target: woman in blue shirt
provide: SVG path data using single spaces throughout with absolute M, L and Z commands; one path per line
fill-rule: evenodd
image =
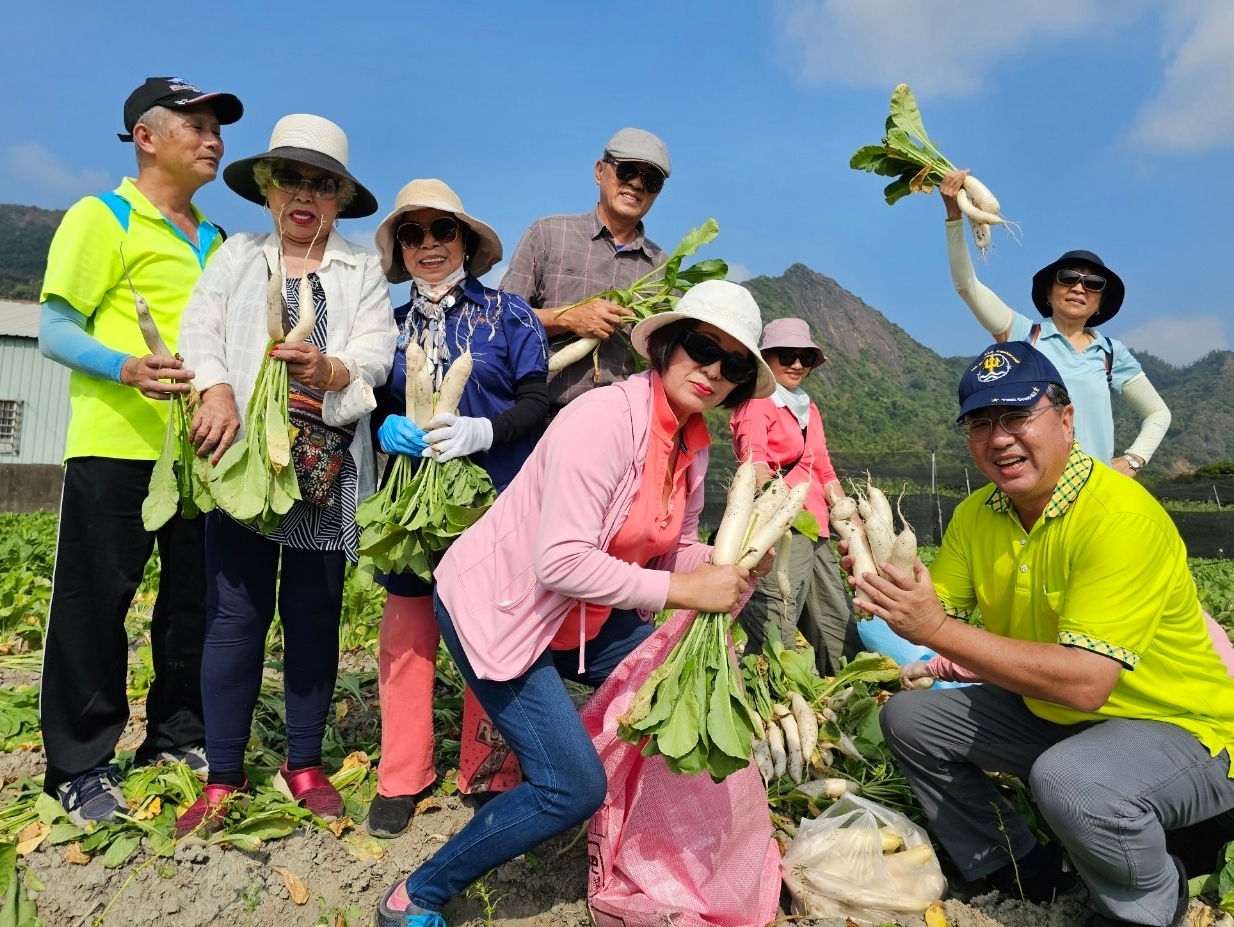
M 947 212 L 948 253 L 954 286 L 978 320 L 999 341 L 1029 341 L 1050 358 L 1061 374 L 1075 407 L 1075 438 L 1086 453 L 1134 478 L 1155 452 L 1170 425 L 1171 414 L 1136 360 L 1122 343 L 1099 333 L 1094 329 L 1118 313 L 1124 297 L 1123 280 L 1090 251 L 1070 251 L 1033 275 L 1032 302 L 1045 320 L 1039 324 L 1009 308 L 999 297 L 977 280 L 964 236 L 963 225 L 956 197 L 968 170 L 951 171 L 939 187 Z M 1141 429 L 1135 441 L 1116 457 L 1110 390 L 1118 390 L 1141 419 Z
M 439 461 L 467 455 L 487 472 L 498 493 L 508 485 L 533 449 L 547 417 L 547 337 L 533 310 L 518 296 L 486 288 L 477 280 L 502 258 L 502 246 L 494 229 L 467 213 L 453 190 L 440 180 L 414 180 L 400 191 L 393 211 L 384 219 L 375 235 L 383 269 L 391 284 L 412 280 L 411 302 L 394 309 L 400 334 L 390 378 L 376 393 L 378 405 L 371 419 L 384 452 L 422 456 L 429 445 Z M 431 586 L 411 573 L 378 577 L 389 592 L 379 633 L 379 687 L 382 721 L 382 755 L 378 770 L 379 790 L 369 810 L 368 831 L 376 837 L 395 837 L 407 829 L 416 803 L 434 784 L 432 697 L 438 641 Z M 426 433 L 405 415 L 406 364 L 403 349 L 413 337 L 424 350 L 434 374 L 434 391 L 455 358 L 470 350 L 474 365 L 455 415 L 436 415 Z

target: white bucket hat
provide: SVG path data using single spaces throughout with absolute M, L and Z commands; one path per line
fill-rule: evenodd
M 658 313 L 636 324 L 631 332 L 631 341 L 635 349 L 644 357 L 648 356 L 648 338 L 654 331 L 677 320 L 688 319 L 709 323 L 739 341 L 757 363 L 757 378 L 752 398 L 765 398 L 775 391 L 776 381 L 770 368 L 761 356 L 758 346 L 762 327 L 760 311 L 753 297 L 748 290 L 738 284 L 722 280 L 710 280 L 696 284 L 685 293 L 672 311 Z
M 503 251 L 499 237 L 493 228 L 466 212 L 458 195 L 443 181 L 435 179 L 417 179 L 410 182 L 400 190 L 393 209 L 380 224 L 375 234 L 375 243 L 378 249 L 383 270 L 389 282 L 398 283 L 412 279 L 402 261 L 395 259 L 396 250 L 395 231 L 404 213 L 423 208 L 434 208 L 451 214 L 476 234 L 478 241 L 469 259 L 464 259 L 467 273 L 478 279 L 501 260 Z
M 291 114 L 281 118 L 272 130 L 269 151 L 231 163 L 224 171 L 224 181 L 228 187 L 246 199 L 259 205 L 266 205 L 266 198 L 258 186 L 253 173 L 253 164 L 266 159 L 281 159 L 313 166 L 350 180 L 356 186 L 356 195 L 346 207 L 339 212 L 339 218 L 359 218 L 371 215 L 379 209 L 376 199 L 348 170 L 349 143 L 343 130 L 330 120 L 312 114 Z

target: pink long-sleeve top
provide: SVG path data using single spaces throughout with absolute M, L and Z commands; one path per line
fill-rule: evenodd
M 773 472 L 801 460 L 785 475 L 785 481 L 790 488 L 808 478 L 812 481 L 804 507 L 818 520 L 825 536 L 828 523 L 828 507 L 822 490 L 826 484 L 837 479 L 827 448 L 823 425 L 816 405 L 811 401 L 804 437 L 796 417 L 790 409 L 777 402 L 774 394 L 769 398 L 750 400 L 735 410 L 730 420 L 734 450 L 739 461 L 744 461 L 751 453 L 756 463 L 765 463 Z
M 593 390 L 564 407 L 512 482 L 485 515 L 453 544 L 436 570 L 437 592 L 450 615 L 473 670 L 483 679 L 508 680 L 520 676 L 552 642 L 570 608 L 576 603 L 642 610 L 654 614 L 666 605 L 672 571 L 687 572 L 706 562 L 712 549 L 696 539 L 708 456 L 706 444 L 689 453 L 685 511 L 676 546 L 642 566 L 613 556 L 608 549 L 626 519 L 642 480 L 651 441 L 658 375 L 649 371 L 617 384 Z M 580 664 L 584 659 L 585 637 L 579 634 Z

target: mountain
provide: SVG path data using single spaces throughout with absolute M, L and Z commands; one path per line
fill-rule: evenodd
M 46 258 L 52 237 L 64 213 L 60 211 L 27 206 L 0 204 L 0 299 L 38 300 L 46 263 Z
M 848 471 L 870 470 L 878 476 L 963 486 L 968 478 L 976 481 L 963 439 L 953 423 L 956 406 L 955 390 L 967 359 L 943 356 L 916 342 L 908 333 L 832 279 L 796 263 L 778 277 L 759 276 L 744 282 L 758 300 L 765 320 L 791 315 L 808 319 L 829 360 L 806 380 L 806 387 L 823 414 L 829 448 L 838 467 Z M 1173 413 L 1172 425 L 1148 472 L 1156 478 L 1187 472 L 1200 466 L 1234 458 L 1234 352 L 1215 351 L 1185 368 L 1175 367 L 1148 354 L 1136 354 Z M 63 212 L 0 203 L 0 299 L 37 299 L 51 238 Z M 1115 396 L 1116 447 L 1126 448 L 1139 429 L 1132 411 Z M 711 422 L 717 441 L 715 460 L 725 466 L 732 461 L 725 415 L 715 414 Z

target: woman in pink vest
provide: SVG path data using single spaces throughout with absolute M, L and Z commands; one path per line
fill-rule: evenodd
M 696 539 L 710 441 L 703 411 L 771 394 L 776 382 L 757 349 L 761 323 L 758 307 L 746 289 L 725 281 L 708 281 L 692 287 L 673 310 L 643 321 L 631 331 L 632 346 L 650 362 L 650 370 L 576 399 L 559 414 L 521 470 L 493 506 L 448 552 L 436 571 L 436 614 L 443 638 L 467 682 L 520 762 L 525 781 L 495 798 L 416 872 L 382 896 L 375 922 L 381 927 L 445 927 L 440 911 L 447 901 L 488 871 L 587 819 L 599 808 L 607 791 L 604 770 L 563 683 L 563 677 L 597 687 L 651 632 L 650 617 L 665 607 L 730 612 L 748 589 L 750 573 L 742 568 L 710 564 L 711 549 Z

